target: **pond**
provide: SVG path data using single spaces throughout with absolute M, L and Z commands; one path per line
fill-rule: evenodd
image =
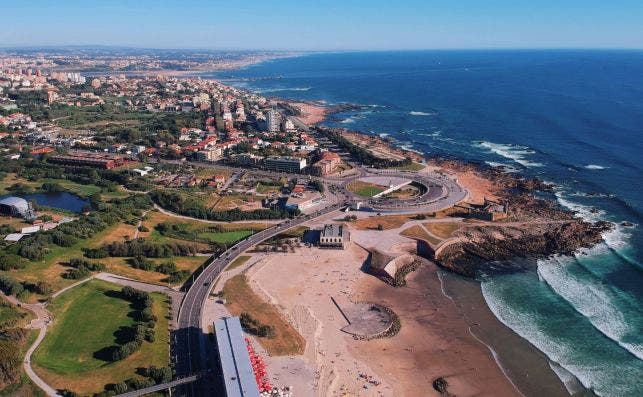
M 81 212 L 85 206 L 90 205 L 89 201 L 82 198 L 72 193 L 66 192 L 43 192 L 39 193 L 22 194 L 18 196 L 30 202 L 35 202 L 37 205 L 47 207 L 69 211 L 77 213 Z

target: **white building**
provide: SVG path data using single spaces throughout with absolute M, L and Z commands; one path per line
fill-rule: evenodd
M 286 118 L 283 123 L 283 131 L 286 132 L 295 132 L 296 130 L 294 123 L 289 119 L 291 118 Z
M 276 110 L 272 109 L 267 112 L 266 119 L 266 128 L 268 132 L 278 132 L 280 131 L 281 119 L 281 115 Z

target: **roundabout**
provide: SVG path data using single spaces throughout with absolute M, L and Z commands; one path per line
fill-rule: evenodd
M 440 174 L 425 174 L 405 172 L 379 171 L 368 170 L 368 174 L 357 176 L 344 182 L 343 187 L 344 192 L 355 204 L 358 209 L 386 212 L 421 211 L 436 211 L 450 207 L 465 199 L 468 195 L 467 191 L 460 186 L 452 179 Z

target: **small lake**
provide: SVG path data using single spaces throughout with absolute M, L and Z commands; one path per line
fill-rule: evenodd
M 89 201 L 82 198 L 72 193 L 66 192 L 44 192 L 40 193 L 34 193 L 17 195 L 28 201 L 33 202 L 41 206 L 64 210 L 79 213 L 85 206 L 90 204 Z

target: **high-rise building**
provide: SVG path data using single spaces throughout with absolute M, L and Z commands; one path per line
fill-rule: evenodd
M 270 132 L 278 132 L 280 131 L 281 119 L 280 113 L 273 109 L 270 109 L 267 113 L 266 121 L 267 131 Z

